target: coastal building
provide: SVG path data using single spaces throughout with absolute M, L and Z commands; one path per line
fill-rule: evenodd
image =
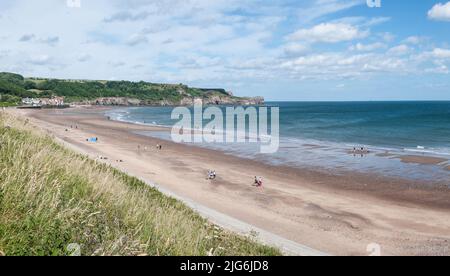
M 38 106 L 42 105 L 40 103 L 40 99 L 28 98 L 23 98 L 22 100 L 22 104 L 26 106 Z
M 35 107 L 40 106 L 64 106 L 64 97 L 54 97 L 50 98 L 23 98 L 22 100 L 22 104 L 26 106 L 31 106 Z
M 41 98 L 40 101 L 41 106 L 64 106 L 64 98 L 62 97 L 53 97 L 51 98 Z

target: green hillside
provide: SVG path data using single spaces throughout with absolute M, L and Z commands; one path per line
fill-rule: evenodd
M 202 98 L 221 97 L 234 98 L 222 89 L 212 89 L 192 88 L 182 84 L 158 84 L 146 82 L 112 81 L 63 80 L 38 78 L 25 78 L 21 75 L 10 73 L 0 73 L 0 105 L 14 105 L 19 103 L 21 99 L 26 97 L 35 98 L 46 98 L 54 96 L 64 96 L 67 103 L 74 102 L 80 102 L 103 97 L 123 97 L 137 99 L 143 103 L 149 105 L 156 104 L 162 101 L 175 104 L 186 98 Z

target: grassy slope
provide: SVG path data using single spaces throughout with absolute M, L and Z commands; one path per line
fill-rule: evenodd
M 209 223 L 183 204 L 164 195 L 134 178 L 128 176 L 108 166 L 96 162 L 70 151 L 55 143 L 51 138 L 20 119 L 14 118 L 0 111 L 0 254 L 13 255 L 67 255 L 67 244 L 76 243 L 81 244 L 81 254 L 86 255 L 207 255 L 209 251 L 216 255 L 280 255 L 278 250 L 258 244 L 249 239 L 227 232 Z

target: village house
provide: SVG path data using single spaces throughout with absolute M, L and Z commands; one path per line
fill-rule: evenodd
M 22 104 L 28 106 L 35 106 L 33 107 L 40 106 L 64 106 L 64 97 L 54 97 L 50 98 L 26 98 L 22 99 Z
M 22 100 L 22 104 L 28 106 L 40 106 L 40 99 L 28 98 L 23 98 Z

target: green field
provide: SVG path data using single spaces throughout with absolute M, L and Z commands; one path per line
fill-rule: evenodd
M 136 179 L 107 166 L 75 153 L 54 142 L 51 138 L 22 119 L 15 118 L 4 112 L 0 112 L 0 255 L 70 255 L 69 244 L 79 244 L 82 255 L 277 255 L 281 253 L 276 249 L 259 244 L 251 238 L 236 235 L 211 224 L 182 203 L 166 196 Z

